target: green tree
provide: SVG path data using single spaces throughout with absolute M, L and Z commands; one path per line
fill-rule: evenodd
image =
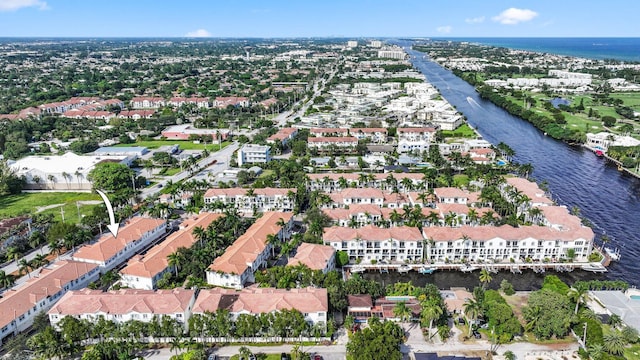
M 4 270 L 0 270 L 0 288 L 10 288 L 15 282 L 15 278 L 14 276 L 10 274 L 6 274 Z
M 606 351 L 612 354 L 617 355 L 622 355 L 627 344 L 626 340 L 622 333 L 614 330 L 608 333 L 603 336 L 603 344 Z
M 92 183 L 94 189 L 98 189 L 110 192 L 115 192 L 133 187 L 132 180 L 135 174 L 133 170 L 123 164 L 110 162 L 104 162 L 96 165 L 94 169 L 88 174 L 88 178 Z
M 479 279 L 481 283 L 483 288 L 487 288 L 486 287 L 492 280 L 493 279 L 490 272 L 485 268 L 482 268 L 479 275 Z
M 16 175 L 16 170 L 10 167 L 4 160 L 0 160 L 0 196 L 11 194 L 16 194 L 21 192 L 24 185 L 24 180 Z
M 558 293 L 548 289 L 542 289 L 531 293 L 527 306 L 523 308 L 523 314 L 525 319 L 530 325 L 528 326 L 537 338 L 542 339 L 548 339 L 554 336 L 561 337 L 567 334 L 572 319 L 573 313 L 569 299 L 566 295 Z

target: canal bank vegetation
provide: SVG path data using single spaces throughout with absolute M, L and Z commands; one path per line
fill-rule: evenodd
M 636 81 L 640 72 L 637 67 L 628 67 L 614 60 L 601 61 L 515 50 L 505 48 L 466 43 L 435 41 L 414 46 L 416 50 L 425 52 L 438 63 L 452 70 L 454 74 L 474 86 L 482 98 L 492 102 L 506 111 L 531 123 L 550 137 L 573 144 L 582 144 L 586 142 L 588 133 L 607 132 L 614 135 L 640 138 L 640 95 Z M 606 154 L 620 166 L 630 170 L 639 166 L 640 150 L 636 148 L 625 149 L 621 147 Z M 562 84 L 550 71 L 555 69 L 570 71 Z M 571 82 L 572 77 L 590 77 L 588 82 Z M 544 77 L 546 81 L 536 82 Z

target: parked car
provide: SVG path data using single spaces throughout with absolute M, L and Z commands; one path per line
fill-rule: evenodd
M 281 358 L 279 359 L 284 360 L 289 360 L 289 354 L 283 352 L 282 354 L 281 352 Z
M 323 359 L 321 355 L 317 354 L 315 354 L 312 359 L 313 360 L 321 360 Z

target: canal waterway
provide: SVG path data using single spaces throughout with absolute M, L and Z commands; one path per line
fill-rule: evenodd
M 533 178 L 539 182 L 546 181 L 553 199 L 559 204 L 570 208 L 577 206 L 585 217 L 593 223 L 597 240 L 604 232 L 610 239 L 608 247 L 619 248 L 622 254 L 620 262 L 610 264 L 609 273 L 596 275 L 579 271 L 557 274 L 569 282 L 577 279 L 596 278 L 620 279 L 640 287 L 640 180 L 618 171 L 616 166 L 581 147 L 574 147 L 548 137 L 529 123 L 480 98 L 473 87 L 421 53 L 408 48 L 410 42 L 398 42 L 410 54 L 413 65 L 426 76 L 427 80 L 437 88 L 445 99 L 466 116 L 470 125 L 477 129 L 482 136 L 493 144 L 504 142 L 516 151 L 515 160 L 521 163 L 531 163 L 534 167 Z M 448 273 L 444 272 L 430 275 L 410 274 L 368 274 L 388 283 L 412 279 L 417 285 L 423 282 L 434 282 L 441 288 L 456 286 L 472 287 L 477 284 L 477 274 Z M 532 273 L 513 274 L 504 272 L 494 276 L 496 286 L 503 277 L 511 281 L 517 289 L 530 289 L 541 283 L 544 275 Z

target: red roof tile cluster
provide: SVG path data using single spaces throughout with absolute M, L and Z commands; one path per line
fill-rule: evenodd
M 325 243 L 335 241 L 350 241 L 358 239 L 361 239 L 365 241 L 385 241 L 389 240 L 406 241 L 421 241 L 424 239 L 419 229 L 413 227 L 401 226 L 389 228 L 380 228 L 372 225 L 368 225 L 363 227 L 355 229 L 351 228 L 337 226 L 326 228 L 323 236 L 323 240 Z
M 322 270 L 327 268 L 328 263 L 332 258 L 336 252 L 334 248 L 330 246 L 307 243 L 302 243 L 298 248 L 295 256 L 289 259 L 287 265 L 292 266 L 303 264 L 313 270 Z
M 66 294 L 49 310 L 48 314 L 56 314 L 62 316 L 78 316 L 84 314 L 99 314 L 122 315 L 133 313 L 163 315 L 168 315 L 186 312 L 192 299 L 195 295 L 195 290 L 177 288 L 169 290 L 149 290 L 127 289 L 106 292 L 86 289 L 77 291 L 71 291 Z
M 119 229 L 117 237 L 114 237 L 111 233 L 104 235 L 95 243 L 89 245 L 85 245 L 78 249 L 73 256 L 74 259 L 90 260 L 102 262 L 112 258 L 129 244 L 142 238 L 144 234 L 165 224 L 165 220 L 140 217 L 138 216 L 127 221 L 124 226 Z
M 423 229 L 426 237 L 431 238 L 436 241 L 452 241 L 459 240 L 466 236 L 469 239 L 473 241 L 486 241 L 495 239 L 512 240 L 519 240 L 532 239 L 546 241 L 571 241 L 579 239 L 591 240 L 593 237 L 593 231 L 587 227 L 583 227 L 566 231 L 559 231 L 549 227 L 533 225 L 516 228 L 508 225 L 504 225 L 499 227 L 489 226 L 475 226 L 449 227 L 428 227 Z
M 250 189 L 240 188 L 213 188 L 206 191 L 203 198 L 209 198 L 223 196 L 228 197 L 245 196 Z M 253 190 L 253 196 L 286 196 L 291 191 L 294 193 L 298 192 L 296 188 L 257 188 Z
M 291 138 L 295 134 L 299 131 L 295 128 L 282 128 L 276 133 L 272 135 L 267 139 L 268 141 L 283 140 Z
M 230 246 L 225 250 L 224 254 L 215 259 L 213 263 L 208 267 L 209 271 L 219 272 L 238 275 L 243 274 L 252 263 L 263 253 L 267 246 L 266 241 L 268 235 L 276 235 L 283 227 L 277 224 L 281 218 L 285 224 L 289 222 L 294 215 L 289 212 L 266 212 L 241 236 Z
M 222 214 L 212 213 L 201 213 L 184 221 L 180 226 L 180 230 L 168 236 L 165 240 L 151 248 L 146 254 L 134 256 L 120 272 L 125 275 L 136 276 L 150 278 L 163 271 L 168 267 L 168 261 L 167 256 L 174 252 L 181 247 L 189 248 L 198 240 L 193 234 L 193 229 L 200 226 L 204 229 L 213 221 L 223 216 Z
M 34 308 L 40 301 L 61 291 L 65 285 L 77 279 L 95 269 L 97 265 L 88 263 L 65 260 L 61 260 L 40 270 L 39 274 L 34 276 L 18 287 L 5 292 L 0 300 L 0 328 L 6 326 L 19 316 Z
M 193 313 L 204 313 L 205 311 L 214 312 L 221 308 L 226 309 L 233 313 L 237 313 L 244 312 L 252 314 L 267 313 L 275 311 L 295 309 L 303 313 L 328 312 L 328 301 L 327 290 L 323 288 L 307 288 L 283 289 L 250 287 L 238 291 L 230 289 L 217 288 L 211 289 L 202 289 L 199 294 L 193 307 Z

